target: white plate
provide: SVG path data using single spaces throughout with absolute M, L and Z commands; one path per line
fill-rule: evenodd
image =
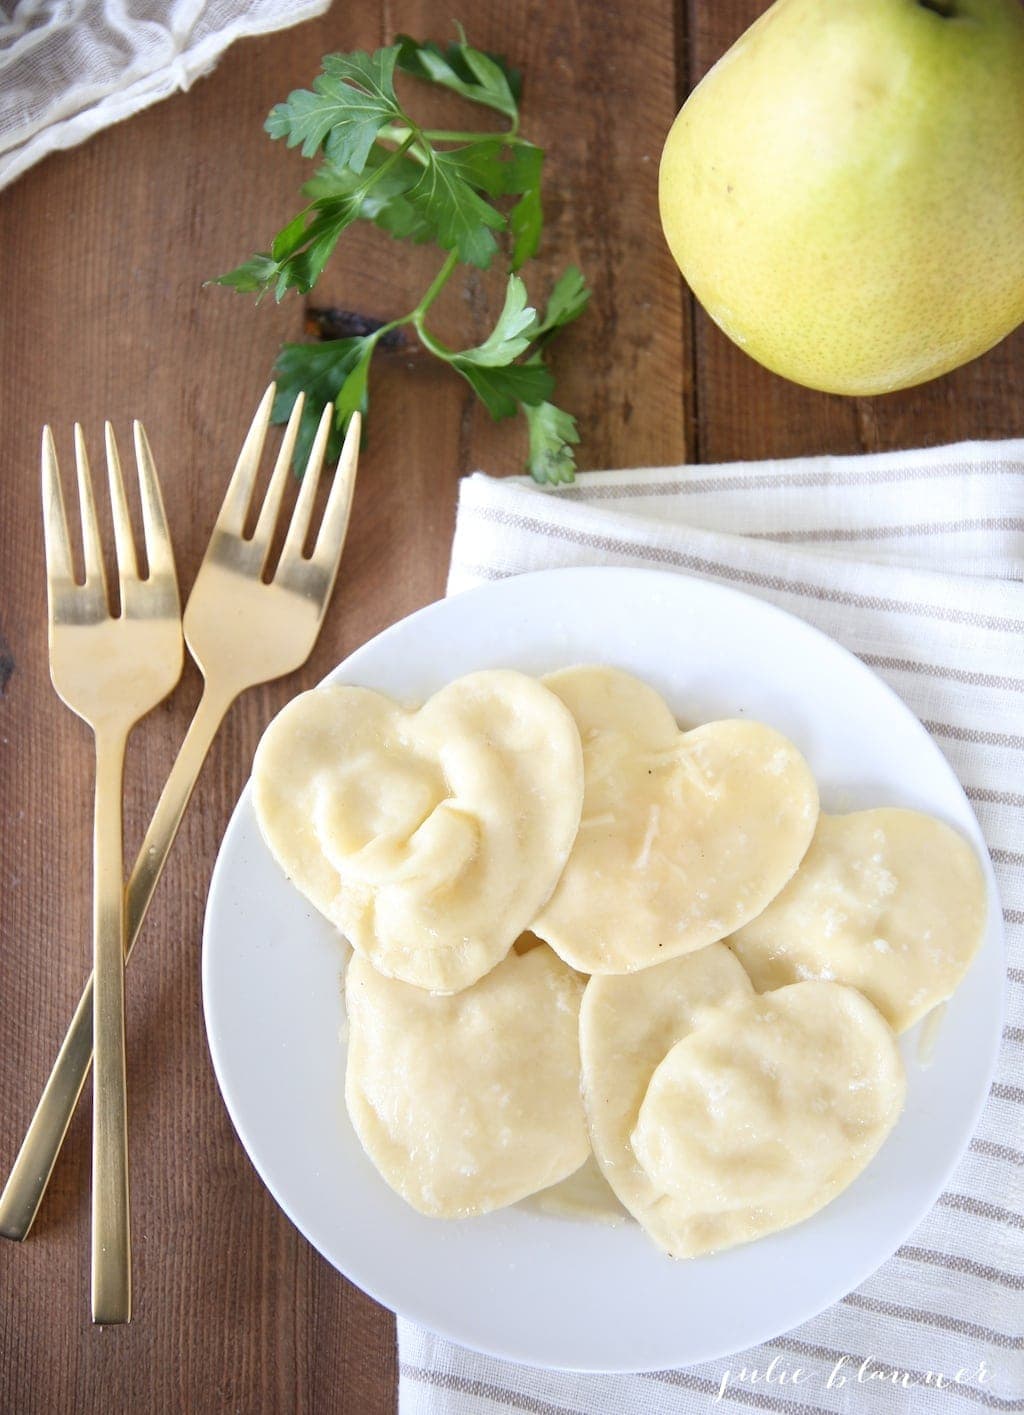
M 572 663 L 601 661 L 640 675 L 663 693 L 685 725 L 740 714 L 766 721 L 788 735 L 806 755 L 818 779 L 825 810 L 842 811 L 882 805 L 917 807 L 935 813 L 974 840 L 989 870 L 990 906 L 986 943 L 942 1019 L 929 1065 L 921 1065 L 915 1033 L 904 1040 L 910 1086 L 904 1117 L 866 1172 L 830 1206 L 795 1228 L 714 1257 L 678 1263 L 664 1256 L 633 1223 L 614 1229 L 515 1208 L 453 1223 L 421 1217 L 387 1188 L 364 1155 L 344 1112 L 342 946 L 333 930 L 288 883 L 262 842 L 246 787 L 226 834 L 211 884 L 203 949 L 204 1007 L 215 1071 L 234 1125 L 260 1176 L 293 1222 L 334 1266 L 383 1304 L 464 1345 L 529 1364 L 595 1371 L 645 1370 L 684 1365 L 742 1350 L 798 1325 L 856 1287 L 897 1248 L 932 1205 L 969 1139 L 991 1080 L 1001 1023 L 1002 941 L 995 887 L 977 822 L 946 760 L 905 705 L 856 658 L 808 625 L 757 599 L 690 577 L 632 569 L 594 568 L 543 572 L 504 580 L 427 607 L 366 644 L 333 673 L 330 680 L 365 685 L 414 703 L 468 670 L 499 666 L 539 673 Z

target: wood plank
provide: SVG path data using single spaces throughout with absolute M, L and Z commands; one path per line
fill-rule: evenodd
M 131 416 L 145 419 L 162 477 L 184 588 L 196 570 L 233 456 L 282 339 L 302 337 L 302 301 L 260 307 L 201 283 L 259 246 L 292 210 L 303 163 L 261 132 L 270 104 L 311 79 L 324 51 L 381 44 L 399 29 L 445 38 L 450 10 L 436 0 L 391 4 L 360 0 L 304 27 L 233 48 L 210 79 L 71 152 L 51 157 L 0 196 L 0 239 L 12 277 L 0 345 L 5 434 L 0 529 L 0 625 L 16 664 L 1 701 L 0 786 L 4 839 L 0 921 L 0 1172 L 6 1174 L 88 966 L 90 761 L 87 731 L 59 704 L 48 683 L 37 480 L 39 425 L 52 420 L 66 465 L 75 417 L 98 451 L 105 416 L 126 440 Z M 322 1261 L 269 1198 L 233 1134 L 209 1066 L 199 998 L 199 946 L 210 868 L 262 728 L 277 708 L 380 628 L 443 592 L 458 477 L 478 465 L 505 473 L 522 465 L 522 437 L 514 425 L 493 427 L 450 373 L 414 353 L 389 356 L 374 375 L 373 417 L 336 604 L 310 663 L 297 675 L 246 696 L 215 746 L 155 904 L 128 985 L 137 1309 L 130 1329 L 95 1332 L 87 1321 L 89 1104 L 81 1106 L 32 1239 L 21 1248 L 0 1244 L 0 1407 L 20 1413 L 138 1411 L 378 1412 L 394 1407 L 394 1321 Z M 654 192 L 659 147 L 675 106 L 673 14 L 668 0 L 641 0 L 620 12 L 595 1 L 515 8 L 488 0 L 467 17 L 474 41 L 504 51 L 526 74 L 525 130 L 549 148 L 548 240 L 534 278 L 541 295 L 567 260 L 578 260 L 596 289 L 594 309 L 555 356 L 564 402 L 581 416 L 583 466 L 680 461 L 685 454 L 689 356 L 681 287 L 658 233 Z M 360 232 L 342 246 L 324 296 L 379 314 L 420 288 L 436 257 L 408 254 L 377 232 Z M 198 676 L 189 669 L 181 689 L 141 728 L 130 749 L 126 805 L 128 847 L 137 843 L 198 695 Z M 494 279 L 474 277 L 437 309 L 439 333 L 475 340 L 496 312 Z

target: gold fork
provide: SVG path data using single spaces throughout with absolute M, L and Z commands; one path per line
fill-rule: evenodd
M 128 1322 L 131 1315 L 130 1229 L 125 1062 L 122 790 L 125 746 L 133 725 L 172 691 L 181 674 L 183 659 L 181 612 L 172 552 L 156 471 L 144 430 L 136 421 L 134 435 L 148 573 L 140 578 L 119 456 L 111 425 L 106 423 L 106 452 L 120 597 L 120 614 L 111 615 L 88 459 L 81 427 L 75 425 L 75 452 L 85 569 L 84 584 L 76 583 L 57 459 L 50 428 L 43 429 L 42 486 L 47 574 L 50 672 L 57 693 L 94 731 L 96 755 L 93 860 L 93 1024 L 96 1058 L 93 1123 L 92 1215 L 92 1312 L 95 1323 Z
M 208 749 L 231 703 L 245 688 L 288 674 L 306 661 L 315 643 L 335 581 L 347 529 L 358 458 L 360 417 L 352 418 L 311 557 L 303 554 L 333 415 L 332 404 L 325 407 L 274 576 L 268 583 L 263 577 L 279 515 L 302 410 L 301 395 L 292 412 L 252 537 L 242 535 L 263 448 L 275 390 L 269 387 L 249 429 L 185 611 L 184 630 L 189 649 L 205 676 L 203 695 L 156 808 L 127 885 L 125 910 L 127 955 L 133 947 Z M 0 1236 L 23 1240 L 32 1225 L 88 1072 L 93 1049 L 92 979 L 88 981 L 0 1199 Z

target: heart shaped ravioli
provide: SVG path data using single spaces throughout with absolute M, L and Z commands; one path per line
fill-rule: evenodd
M 981 943 L 986 917 L 986 886 L 977 855 L 967 841 L 939 820 L 914 810 L 883 808 L 836 816 L 822 815 L 808 853 L 791 882 L 759 917 L 728 940 L 760 992 L 804 979 L 835 980 L 857 988 L 875 1004 L 896 1031 L 903 1031 L 954 992 Z
M 584 1100 L 593 1153 L 604 1176 L 620 1203 L 643 1224 L 647 1215 L 659 1209 L 670 1224 L 673 1201 L 657 1189 L 638 1163 L 630 1141 L 652 1074 L 674 1045 L 725 1007 L 736 1005 L 755 996 L 743 967 L 723 944 L 716 944 L 694 953 L 630 975 L 593 976 L 587 983 L 580 1014 L 580 1045 Z
M 481 1214 L 515 1202 L 570 1175 L 584 1163 L 589 1151 L 580 1092 L 578 1017 L 584 982 L 545 946 L 513 953 L 473 986 L 453 996 L 439 996 L 383 976 L 355 954 L 345 975 L 349 1032 L 345 1092 L 348 1113 L 366 1152 L 387 1183 L 422 1214 L 450 1218 Z
M 626 673 L 603 667 L 579 667 L 556 672 L 543 680 L 573 712 L 583 743 L 585 794 L 579 833 L 558 886 L 532 926 L 571 966 L 589 974 L 631 972 L 702 948 L 732 932 L 758 914 L 791 878 L 810 842 L 818 813 L 818 793 L 811 771 L 794 745 L 772 728 L 755 722 L 728 719 L 681 732 L 666 703 L 654 690 Z
M 494 670 L 471 674 L 444 687 L 419 710 L 407 710 L 381 694 L 355 687 L 325 686 L 295 698 L 276 718 L 263 737 L 254 760 L 254 804 L 264 839 L 291 880 L 381 972 L 426 989 L 449 993 L 468 987 L 502 959 L 553 890 L 577 832 L 583 792 L 581 747 L 573 718 L 559 698 L 536 680 L 514 671 Z
M 857 990 L 830 983 L 798 983 L 721 1011 L 678 1042 L 653 1072 L 630 1140 L 638 1165 L 661 1199 L 636 1215 L 653 1238 L 676 1257 L 698 1256 L 750 1241 L 808 1218 L 846 1188 L 873 1157 L 899 1117 L 905 1094 L 905 1074 L 893 1033 L 876 1009 Z

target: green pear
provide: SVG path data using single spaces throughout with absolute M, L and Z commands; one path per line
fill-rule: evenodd
M 688 98 L 666 140 L 660 172 L 661 219 L 673 255 L 696 296 L 717 324 L 752 357 L 795 382 L 844 395 L 874 394 L 918 384 L 986 352 L 1024 319 L 1024 10 L 1019 0 L 778 0 L 721 59 Z

